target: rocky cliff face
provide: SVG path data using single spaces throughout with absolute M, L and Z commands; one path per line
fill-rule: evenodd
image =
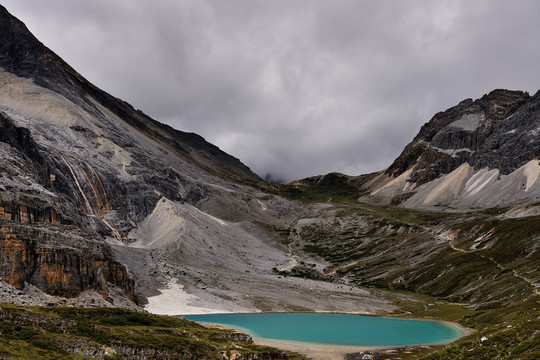
M 307 211 L 299 205 L 258 190 L 265 184 L 242 163 L 197 135 L 177 131 L 152 119 L 130 105 L 96 88 L 28 32 L 25 26 L 0 7 L 0 276 L 16 288 L 23 288 L 27 282 L 52 295 L 71 297 L 90 290 L 100 292 L 107 300 L 110 287 L 122 289 L 128 299 L 159 294 L 159 289 L 172 280 L 200 284 L 201 277 L 214 276 L 217 267 L 222 274 L 229 270 L 231 278 L 254 270 L 271 274 L 276 262 L 287 262 L 287 249 L 271 229 L 286 227 L 298 213 Z M 233 303 L 230 293 L 222 292 Z M 254 223 L 265 224 L 263 229 Z
M 134 284 L 125 267 L 117 261 L 105 239 L 109 237 L 119 242 L 127 241 L 127 233 L 148 215 L 161 197 L 192 203 L 203 199 L 210 190 L 198 184 L 202 174 L 206 180 L 214 178 L 206 172 L 237 182 L 258 184 L 262 181 L 239 161 L 226 154 L 197 135 L 180 132 L 157 122 L 123 102 L 96 88 L 35 38 L 22 23 L 0 6 L 0 215 L 0 275 L 16 288 L 23 288 L 29 282 L 50 294 L 71 297 L 89 289 L 97 290 L 107 297 L 107 283 L 121 288 L 130 299 L 135 300 Z
M 2 165 L 2 184 L 0 188 L 0 276 L 10 284 L 20 289 L 27 283 L 31 283 L 50 294 L 67 297 L 73 297 L 88 289 L 96 289 L 107 298 L 107 282 L 122 289 L 131 300 L 135 300 L 133 280 L 129 278 L 125 267 L 114 260 L 110 251 L 102 242 L 98 233 L 92 230 L 83 213 L 68 202 L 54 193 L 59 192 L 68 195 L 73 193 L 59 190 L 66 185 L 50 171 L 58 171 L 58 164 L 41 154 L 42 149 L 37 145 L 28 129 L 17 127 L 6 114 L 0 114 L 0 142 L 3 156 Z
M 111 283 L 124 290 L 128 297 L 135 301 L 133 280 L 129 278 L 124 266 L 113 260 L 109 251 L 101 246 L 92 247 L 93 254 L 84 252 L 79 249 L 68 249 L 56 246 L 49 248 L 43 238 L 49 236 L 59 237 L 58 234 L 14 226 L 1 226 L 0 231 L 0 260 L 2 264 L 0 274 L 10 284 L 20 289 L 27 283 L 33 284 L 49 294 L 66 297 L 75 297 L 85 290 L 92 289 L 98 290 L 103 297 L 107 298 L 107 283 Z M 84 238 L 74 239 L 70 236 L 65 242 L 76 240 L 83 242 Z
M 379 177 L 367 184 L 371 194 L 363 199 L 398 203 L 414 207 L 447 206 L 470 207 L 486 207 L 524 202 L 536 199 L 538 195 L 537 172 L 540 143 L 537 133 L 540 126 L 540 92 L 533 96 L 521 91 L 495 90 L 477 100 L 468 99 L 445 111 L 437 114 L 421 128 L 418 134 L 388 169 L 381 173 Z M 525 182 L 521 189 L 513 188 L 510 184 L 517 181 Z M 497 201 L 490 199 L 497 189 Z M 501 188 L 508 189 L 501 193 Z
M 397 177 L 409 169 L 415 167 L 409 181 L 419 185 L 431 181 L 443 174 L 450 173 L 464 163 L 468 162 L 479 167 L 490 166 L 499 168 L 506 174 L 514 170 L 522 164 L 509 153 L 500 153 L 500 161 L 504 166 L 488 159 L 487 153 L 491 151 L 493 147 L 494 137 L 501 137 L 496 133 L 502 122 L 521 108 L 530 98 L 527 93 L 516 91 L 496 90 L 475 101 L 468 99 L 463 101 L 458 105 L 436 115 L 420 129 L 418 134 L 402 153 L 386 171 L 387 174 Z M 527 156 L 530 161 L 534 156 Z

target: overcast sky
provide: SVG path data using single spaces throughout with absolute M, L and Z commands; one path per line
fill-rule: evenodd
M 405 1 L 391 0 L 297 0 L 213 0 L 99 0 L 85 1 L 63 0 L 0 0 L 1 4 L 27 25 L 34 35 L 94 84 L 139 108 L 157 120 L 184 131 L 195 132 L 241 160 L 259 175 L 288 180 L 336 171 L 356 175 L 381 170 L 387 167 L 432 116 L 466 98 L 478 98 L 496 88 L 530 91 L 531 95 L 540 88 L 540 0 Z

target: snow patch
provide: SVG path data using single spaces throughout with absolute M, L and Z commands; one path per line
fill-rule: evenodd
M 224 313 L 232 312 L 225 309 L 214 308 L 212 309 L 193 305 L 202 302 L 196 295 L 189 294 L 184 290 L 184 286 L 175 280 L 172 280 L 167 284 L 165 289 L 160 289 L 161 294 L 147 298 L 148 304 L 144 307 L 146 311 L 154 314 L 163 315 L 188 315 L 201 314 Z

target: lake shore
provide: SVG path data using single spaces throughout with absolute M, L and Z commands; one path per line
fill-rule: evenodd
M 404 346 L 391 346 L 349 345 L 327 344 L 315 343 L 296 341 L 271 339 L 259 337 L 255 335 L 248 329 L 239 326 L 198 322 L 203 326 L 211 328 L 215 328 L 228 329 L 248 334 L 252 337 L 255 344 L 268 346 L 301 354 L 311 359 L 318 360 L 343 360 L 347 354 L 367 352 L 393 353 L 403 350 L 407 351 L 416 347 L 428 347 L 442 345 L 447 343 L 433 343 Z M 453 322 L 437 320 L 437 321 L 445 324 L 457 330 L 461 333 L 461 337 L 465 336 L 475 331 Z M 433 319 L 424 319 L 427 320 L 435 320 Z
M 171 279 L 158 296 L 149 297 L 145 310 L 155 314 L 170 315 L 182 315 L 228 313 L 256 313 L 258 309 L 246 308 L 226 301 L 221 302 L 219 298 L 214 297 L 208 302 L 202 299 L 209 300 L 209 293 L 203 293 L 198 296 L 187 292 L 182 284 Z M 200 323 L 205 326 L 230 329 L 248 334 L 253 337 L 254 342 L 259 345 L 265 345 L 298 353 L 315 360 L 342 360 L 346 354 L 368 351 L 391 351 L 392 347 L 377 346 L 362 346 L 307 343 L 261 338 L 254 336 L 246 329 L 236 327 L 220 325 L 211 325 L 207 323 Z M 445 323 L 457 329 L 465 335 L 473 331 L 455 323 L 445 321 Z M 370 315 L 351 308 L 344 307 L 340 313 Z M 331 313 L 334 311 L 312 311 L 322 313 Z M 389 314 L 378 314 L 384 316 L 393 317 Z
M 315 344 L 305 343 L 300 343 L 277 340 L 262 339 L 253 337 L 255 344 L 269 346 L 298 353 L 314 360 L 343 360 L 346 354 L 370 351 L 383 350 L 384 348 L 377 347 L 361 346 Z
M 463 332 L 464 334 L 462 337 L 469 335 L 477 331 L 477 330 L 470 328 L 464 326 L 458 323 L 453 322 L 444 320 L 440 320 L 434 319 L 441 322 L 442 322 L 459 330 Z
M 219 324 L 199 323 L 201 325 L 210 328 L 215 328 L 233 330 L 248 334 L 253 337 L 254 344 L 268 346 L 301 354 L 313 360 L 343 360 L 346 354 L 367 351 L 372 351 L 383 350 L 386 348 L 363 346 L 341 345 L 321 344 L 307 343 L 261 338 L 252 335 L 247 329 Z

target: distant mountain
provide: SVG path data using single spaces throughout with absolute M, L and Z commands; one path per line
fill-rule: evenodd
M 468 99 L 445 111 L 438 113 L 420 129 L 419 133 L 390 167 L 365 183 L 362 188 L 369 192 L 361 201 L 399 204 L 406 207 L 425 208 L 442 207 L 467 208 L 481 208 L 514 205 L 540 199 L 540 161 L 540 92 L 531 97 L 528 93 L 519 91 L 495 90 L 475 101 Z

